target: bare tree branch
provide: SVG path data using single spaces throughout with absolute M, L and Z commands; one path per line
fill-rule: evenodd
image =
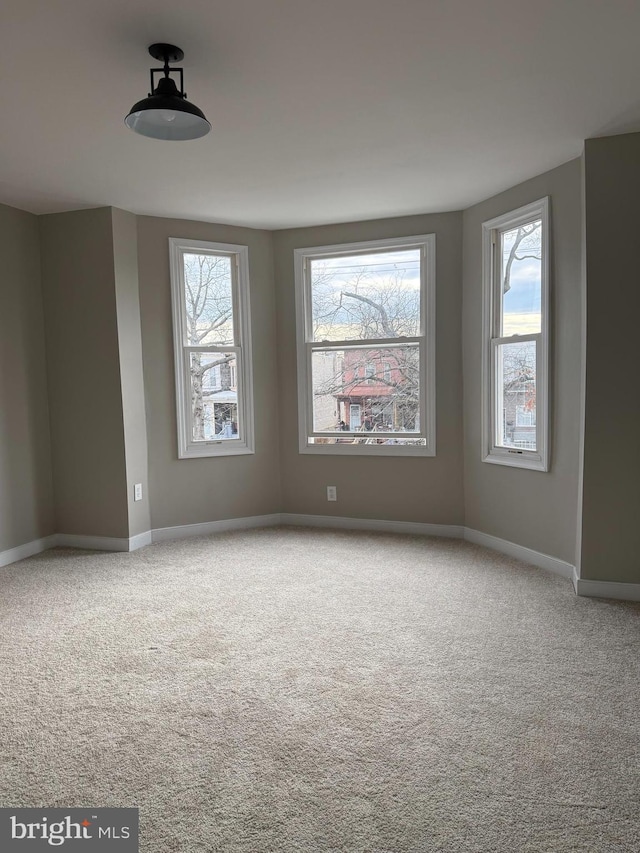
M 537 254 L 525 255 L 520 258 L 517 254 L 518 249 L 525 240 L 540 231 L 540 223 L 536 222 L 518 228 L 514 242 L 510 250 L 505 268 L 503 286 L 503 293 L 507 293 L 511 288 L 511 276 L 512 266 L 515 260 L 522 260 L 526 258 L 537 259 L 541 258 L 540 248 Z
M 342 296 L 358 300 L 371 306 L 379 313 L 383 329 L 385 333 L 384 337 L 395 337 L 396 333 L 391 324 L 387 313 L 383 306 L 375 302 L 369 298 L 356 293 L 343 292 Z

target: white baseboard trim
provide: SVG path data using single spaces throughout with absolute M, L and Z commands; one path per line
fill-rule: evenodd
M 286 525 L 355 530 L 367 530 L 372 531 L 437 536 L 451 538 L 463 538 L 464 527 L 456 525 L 433 524 L 414 522 L 408 522 L 318 515 L 309 515 L 290 513 L 282 513 L 281 518 L 281 524 Z
M 619 582 L 593 581 L 595 580 L 580 579 L 575 571 L 572 580 L 577 595 L 587 597 L 591 597 L 632 601 L 640 601 L 640 584 Z
M 577 569 L 578 568 L 574 567 L 571 579 L 574 591 L 577 596 L 578 594 L 578 582 L 579 578 Z
M 152 531 L 150 530 L 129 538 L 129 551 L 133 551 L 145 546 L 152 544 Z
M 153 543 L 176 539 L 207 535 L 234 530 L 274 526 L 281 525 L 281 517 L 279 513 L 267 515 L 235 518 L 209 522 L 152 529 L 151 538 Z
M 640 584 L 585 580 L 578 577 L 574 566 L 557 558 L 461 525 L 449 525 L 289 513 L 276 513 L 267 515 L 225 519 L 217 521 L 153 529 L 129 538 L 121 538 L 67 534 L 55 534 L 0 552 L 0 568 L 57 546 L 95 550 L 129 552 L 156 542 L 206 535 L 235 530 L 284 525 L 400 533 L 462 539 L 497 551 L 565 577 L 572 581 L 576 594 L 583 596 L 635 601 L 640 601 Z
M 2 567 L 37 554 L 56 546 L 57 542 L 57 534 L 52 535 L 38 539 L 10 549 L 0 552 L 0 567 Z
M 56 539 L 56 545 L 59 547 L 68 547 L 89 550 L 96 550 L 118 552 L 126 552 L 130 550 L 130 538 L 123 538 L 83 535 L 69 534 L 57 534 Z
M 152 531 L 146 531 L 135 536 L 128 538 L 93 536 L 70 534 L 57 534 L 55 545 L 59 547 L 70 547 L 88 550 L 97 550 L 119 552 L 127 552 L 136 550 L 152 543 Z
M 55 547 L 67 547 L 88 550 L 95 550 L 117 552 L 126 552 L 135 550 L 152 543 L 152 531 L 147 531 L 130 538 L 121 538 L 67 534 L 54 534 L 5 551 L 0 552 L 0 567 L 16 562 Z
M 574 573 L 574 566 L 559 559 L 511 542 L 470 528 L 465 528 L 464 536 L 465 540 L 500 552 L 549 571 L 571 580 Z

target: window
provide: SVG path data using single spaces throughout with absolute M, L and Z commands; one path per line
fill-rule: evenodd
M 253 421 L 248 268 L 248 248 L 243 246 L 169 238 L 170 249 L 179 458 L 253 453 Z
M 300 452 L 307 453 L 394 455 L 435 455 L 435 235 L 295 250 L 298 345 L 298 373 Z
M 483 411 L 483 461 L 546 471 L 549 463 L 548 426 L 548 201 L 546 198 L 483 224 L 484 284 Z

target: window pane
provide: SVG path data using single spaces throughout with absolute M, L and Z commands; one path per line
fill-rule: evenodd
M 200 441 L 234 439 L 238 439 L 238 398 L 236 382 L 237 370 L 237 359 L 235 353 L 206 353 L 190 353 L 190 367 L 192 418 L 192 441 Z
M 496 397 L 497 407 L 496 430 L 496 444 L 503 447 L 532 450 L 536 450 L 536 341 L 503 344 L 496 347 Z
M 539 219 L 501 234 L 501 259 L 502 308 L 500 336 L 521 335 L 541 332 L 541 278 L 542 220 Z
M 230 257 L 208 254 L 194 254 L 184 253 L 185 300 L 186 304 L 186 344 L 190 346 L 227 345 L 234 344 L 231 262 Z
M 376 432 L 418 432 L 420 428 L 419 348 L 415 345 L 377 348 L 347 348 L 343 350 L 317 350 L 312 353 L 313 431 L 330 433 L 354 431 L 372 435 Z
M 420 335 L 420 249 L 409 249 L 334 258 L 312 259 L 310 262 L 313 340 L 355 340 Z

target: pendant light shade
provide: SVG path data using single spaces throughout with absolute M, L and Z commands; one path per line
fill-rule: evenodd
M 199 138 L 207 134 L 212 127 L 200 109 L 186 99 L 186 94 L 183 90 L 182 69 L 169 69 L 169 63 L 181 61 L 185 55 L 182 50 L 172 45 L 162 43 L 149 46 L 150 55 L 164 62 L 163 69 L 150 69 L 152 91 L 148 97 L 134 104 L 125 120 L 125 124 L 137 133 L 152 138 L 164 140 L 186 140 Z M 171 72 L 180 74 L 180 89 L 169 75 Z M 164 74 L 154 89 L 154 73 Z

